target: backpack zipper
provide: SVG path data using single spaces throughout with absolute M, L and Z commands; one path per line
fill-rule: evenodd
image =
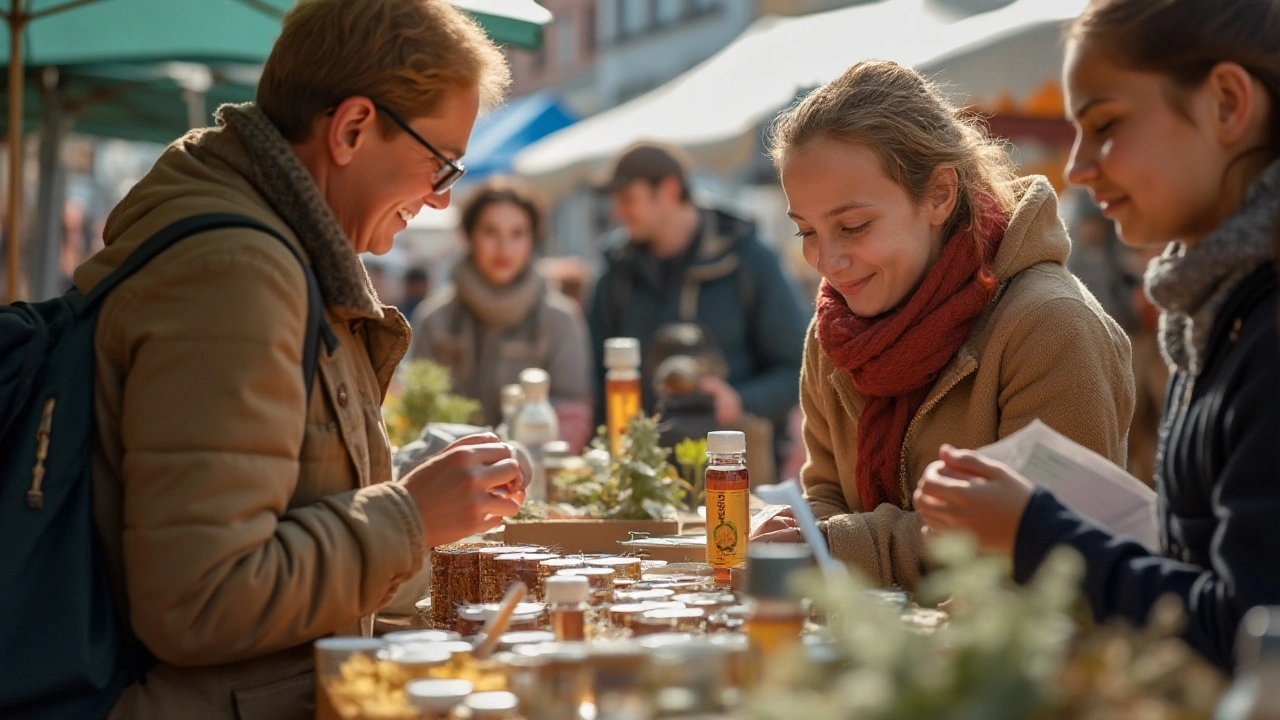
M 29 508 L 38 510 L 43 508 L 44 503 L 41 485 L 46 473 L 44 466 L 47 455 L 51 429 L 53 411 L 56 405 L 56 398 L 48 398 L 45 402 L 41 421 L 37 434 L 38 445 L 36 455 L 36 462 L 33 469 L 32 484 L 27 493 L 27 504 Z

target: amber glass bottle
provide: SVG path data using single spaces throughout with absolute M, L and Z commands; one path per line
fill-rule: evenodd
M 641 397 L 640 352 L 639 341 L 633 338 L 612 338 L 605 341 L 605 355 L 604 362 L 607 369 L 605 385 L 606 401 L 606 425 L 609 437 L 611 454 L 618 456 L 621 450 L 621 439 L 628 425 L 641 411 Z
M 749 477 L 745 462 L 745 434 L 737 431 L 716 431 L 708 434 L 707 443 L 708 464 L 705 473 L 706 495 L 707 559 L 715 570 L 717 584 L 730 584 L 730 569 L 744 565 L 746 561 L 750 519 L 749 514 Z

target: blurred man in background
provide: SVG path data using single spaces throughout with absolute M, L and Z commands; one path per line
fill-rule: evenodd
M 727 379 L 710 374 L 700 379 L 700 390 L 714 397 L 716 421 L 722 427 L 741 427 L 752 417 L 765 419 L 772 428 L 775 449 L 785 440 L 787 412 L 796 404 L 802 349 L 808 319 L 777 254 L 757 240 L 755 224 L 721 210 L 697 207 L 690 196 L 688 161 L 677 148 L 644 142 L 628 149 L 617 160 L 601 189 L 612 196 L 614 215 L 623 227 L 607 246 L 607 267 L 596 287 L 588 316 L 597 357 L 603 357 L 603 342 L 610 337 L 635 337 L 641 343 L 644 408 L 648 412 L 655 410 L 654 373 L 656 366 L 649 351 L 659 330 L 670 323 L 699 323 L 727 362 Z M 603 368 L 597 368 L 597 421 L 603 421 Z

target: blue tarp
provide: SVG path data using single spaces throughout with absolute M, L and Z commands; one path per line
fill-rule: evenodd
M 465 161 L 469 172 L 463 182 L 471 182 L 496 173 L 511 173 L 514 155 L 528 145 L 578 120 L 552 93 L 542 92 L 516 99 L 477 122 L 468 145 Z

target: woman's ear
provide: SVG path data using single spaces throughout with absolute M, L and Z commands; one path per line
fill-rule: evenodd
M 1258 124 L 1254 117 L 1258 100 L 1258 86 L 1251 74 L 1239 64 L 1232 62 L 1220 62 L 1210 71 L 1203 87 L 1208 90 L 1213 103 L 1212 126 L 1218 141 L 1225 146 L 1234 146 L 1242 142 L 1252 141 L 1251 135 L 1257 132 L 1253 126 Z
M 951 216 L 958 199 L 958 175 L 954 167 L 938 167 L 934 171 L 930 179 L 925 201 L 925 206 L 931 225 L 938 227 L 943 226 Z

